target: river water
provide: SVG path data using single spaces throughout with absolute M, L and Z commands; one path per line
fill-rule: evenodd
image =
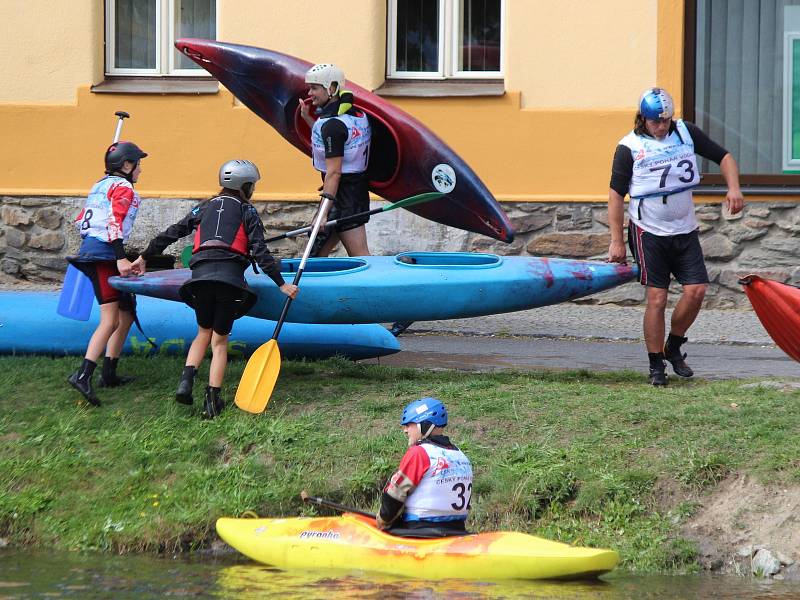
M 763 600 L 800 598 L 800 583 L 748 579 L 730 576 L 636 576 L 622 572 L 612 574 L 597 582 L 475 582 L 454 580 L 435 582 L 361 573 L 329 572 L 282 572 L 232 557 L 221 559 L 175 559 L 144 556 L 116 556 L 72 553 L 62 554 L 8 550 L 0 550 L 0 600 L 40 598 L 88 599 L 225 598 L 248 599 L 276 597 L 283 599 L 301 598 L 305 600 L 328 599 L 454 599 L 458 600 L 508 598 L 603 600 L 691 599 L 756 599 Z

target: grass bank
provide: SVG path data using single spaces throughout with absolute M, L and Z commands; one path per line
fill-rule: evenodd
M 515 529 L 581 545 L 612 547 L 620 552 L 625 568 L 642 571 L 692 570 L 695 564 L 695 547 L 676 533 L 696 506 L 686 499 L 713 486 L 734 469 L 767 480 L 800 481 L 799 412 L 795 410 L 796 392 L 743 388 L 743 382 L 689 382 L 658 391 L 643 384 L 639 374 L 425 372 L 333 361 L 318 363 L 285 362 L 267 412 L 255 417 L 232 408 L 212 422 L 200 421 L 198 401 L 193 408 L 176 404 L 171 396 L 183 363 L 176 359 L 125 358 L 119 371 L 139 376 L 134 384 L 116 391 L 100 390 L 103 408 L 86 407 L 64 381 L 77 360 L 1 357 L 0 362 L 0 536 L 12 544 L 72 550 L 165 551 L 196 548 L 214 539 L 214 519 L 251 510 L 265 516 L 311 514 L 298 498 L 300 490 L 364 508 L 375 508 L 381 487 L 404 451 L 405 440 L 397 424 L 403 404 L 422 395 L 436 395 L 446 402 L 451 414 L 450 434 L 472 459 L 476 476 L 470 522 L 474 530 Z M 236 383 L 244 365 L 232 363 L 227 380 Z M 233 385 L 223 391 L 232 399 Z

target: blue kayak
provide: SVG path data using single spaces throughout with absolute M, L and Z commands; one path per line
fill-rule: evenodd
M 635 279 L 637 272 L 636 266 L 594 261 L 522 257 L 506 257 L 477 253 L 408 252 L 395 256 L 380 256 L 309 259 L 300 284 L 300 292 L 290 308 L 287 321 L 302 323 L 363 323 L 438 320 L 479 316 L 523 310 L 560 303 L 600 292 Z M 139 277 L 111 277 L 111 285 L 117 289 L 180 302 L 178 290 L 192 276 L 188 268 L 155 272 Z M 275 320 L 279 317 L 285 297 L 268 277 L 248 271 L 247 283 L 259 298 L 248 316 Z M 282 259 L 282 270 L 286 279 L 291 280 L 300 259 Z
M 84 353 L 90 336 L 99 322 L 99 307 L 95 304 L 89 321 L 79 321 L 62 317 L 55 313 L 60 295 L 56 292 L 18 292 L 2 291 L 0 295 L 0 354 L 80 355 Z M 383 327 L 377 324 L 350 325 L 285 324 L 278 339 L 282 356 L 289 358 L 303 358 L 318 359 L 340 356 L 356 360 L 384 356 L 398 352 L 401 348 L 396 338 Z M 196 332 L 195 312 L 187 306 L 139 296 L 137 312 L 145 333 L 158 344 L 157 354 L 185 355 Z M 229 342 L 230 356 L 248 356 L 272 336 L 275 322 L 245 317 L 236 321 Z M 123 353 L 144 355 L 156 352 L 134 325 L 123 349 Z

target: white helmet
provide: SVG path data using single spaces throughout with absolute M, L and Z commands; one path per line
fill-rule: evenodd
M 221 166 L 219 173 L 219 182 L 222 187 L 234 190 L 242 190 L 243 186 L 248 183 L 255 184 L 260 178 L 260 174 L 256 165 L 249 161 L 245 160 L 229 160 Z
M 330 87 L 333 83 L 337 84 L 336 94 L 345 88 L 345 76 L 343 71 L 338 67 L 331 63 L 323 63 L 315 65 L 306 72 L 304 81 L 308 84 L 317 84 L 321 85 L 330 93 Z

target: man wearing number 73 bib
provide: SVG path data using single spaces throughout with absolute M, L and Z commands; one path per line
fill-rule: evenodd
M 685 362 L 686 354 L 681 351 L 681 345 L 687 341 L 686 333 L 698 315 L 709 280 L 700 243 L 691 190 L 699 184 L 700 178 L 696 154 L 718 163 L 727 186 L 726 206 L 732 215 L 742 211 L 744 200 L 740 189 L 738 166 L 733 156 L 692 123 L 674 118 L 674 102 L 669 93 L 661 88 L 650 88 L 642 94 L 633 130 L 620 141 L 614 154 L 608 204 L 608 219 L 611 238 L 608 261 L 624 263 L 626 259 L 623 230 L 625 194 L 630 196 L 629 209 L 628 243 L 640 270 L 640 283 L 646 287 L 646 309 L 644 317 L 644 334 L 649 360 L 649 380 L 655 386 L 667 386 L 666 361 L 670 362 L 676 375 L 690 378 L 694 372 Z M 669 334 L 665 341 L 665 311 L 671 275 L 683 286 L 683 292 L 672 313 Z
M 472 491 L 472 469 L 469 459 L 442 433 L 448 421 L 447 411 L 442 402 L 434 398 L 427 397 L 410 403 L 403 411 L 400 423 L 408 439 L 408 448 L 400 463 L 398 470 L 393 474 L 382 494 L 381 506 L 375 521 L 380 529 L 388 529 L 394 534 L 412 537 L 440 537 L 466 534 L 465 523 L 469 511 Z

